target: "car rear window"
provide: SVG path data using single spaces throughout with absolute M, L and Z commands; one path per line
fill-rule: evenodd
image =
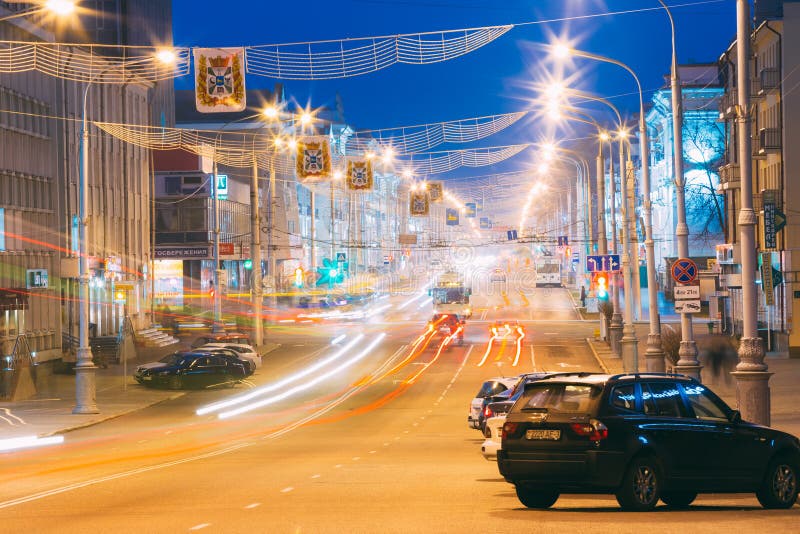
M 491 396 L 496 395 L 508 389 L 507 386 L 500 382 L 496 381 L 486 381 L 482 386 L 478 393 L 476 394 L 476 398 L 483 398 Z
M 544 409 L 550 412 L 573 413 L 592 413 L 595 409 L 597 403 L 602 391 L 600 387 L 582 384 L 548 383 L 535 382 L 526 388 L 519 403 L 522 411 L 531 410 L 540 410 Z

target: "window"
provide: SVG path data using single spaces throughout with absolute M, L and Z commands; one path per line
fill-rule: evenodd
M 482 398 L 499 394 L 507 389 L 505 385 L 500 382 L 492 381 L 483 384 L 482 388 L 481 388 L 476 396 L 478 398 Z
M 0 251 L 5 250 L 5 212 L 4 208 L 0 208 Z
M 651 415 L 669 417 L 684 417 L 684 412 L 683 403 L 681 395 L 676 383 L 658 382 L 656 383 L 642 384 L 642 396 L 644 407 L 644 414 Z
M 611 397 L 611 404 L 620 411 L 634 412 L 636 411 L 635 402 L 635 388 L 633 384 L 630 385 L 616 386 L 612 392 Z
M 164 179 L 165 195 L 177 195 L 181 194 L 181 176 L 165 176 Z
M 600 388 L 593 386 L 581 384 L 550 384 L 538 383 L 527 388 L 524 394 L 524 402 L 521 410 L 531 410 L 544 409 L 551 412 L 572 413 L 591 413 L 601 392 Z
M 706 388 L 698 384 L 699 385 L 687 385 L 682 388 L 697 419 L 719 421 L 728 421 L 728 417 L 716 399 L 711 396 Z

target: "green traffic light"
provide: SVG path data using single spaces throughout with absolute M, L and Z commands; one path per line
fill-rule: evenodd
M 252 260 L 248 259 L 244 261 L 244 268 L 248 270 L 251 270 L 253 265 L 252 262 Z

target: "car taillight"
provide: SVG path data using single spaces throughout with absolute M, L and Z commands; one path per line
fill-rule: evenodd
M 501 437 L 504 439 L 509 438 L 513 438 L 517 437 L 522 430 L 519 423 L 513 422 L 505 422 L 502 428 L 502 433 Z
M 488 419 L 489 418 L 493 416 L 493 412 L 488 405 L 484 410 L 484 417 Z
M 608 429 L 603 423 L 592 418 L 588 423 L 573 423 L 570 425 L 573 431 L 578 435 L 588 437 L 590 441 L 600 441 L 606 439 L 608 436 Z

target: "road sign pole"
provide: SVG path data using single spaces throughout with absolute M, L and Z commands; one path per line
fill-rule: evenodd
M 692 317 L 691 313 L 685 312 L 681 314 L 681 341 L 678 355 L 679 359 L 675 366 L 675 372 L 688 375 L 700 381 L 700 374 L 701 366 L 697 358 L 698 353 L 693 332 Z M 676 260 L 673 265 L 671 271 L 673 279 L 679 284 L 689 284 L 696 280 L 698 273 L 698 267 L 692 260 L 686 257 L 681 257 Z

